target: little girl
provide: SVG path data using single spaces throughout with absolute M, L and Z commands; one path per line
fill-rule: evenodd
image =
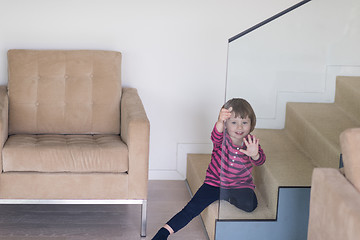
M 198 215 L 208 206 L 216 200 L 225 200 L 242 210 L 249 212 L 254 211 L 257 206 L 257 199 L 254 190 L 255 186 L 253 180 L 251 172 L 254 165 L 257 166 L 262 165 L 265 161 L 266 157 L 259 144 L 259 139 L 249 134 L 254 130 L 256 122 L 256 116 L 251 106 L 246 100 L 238 98 L 234 98 L 225 103 L 221 110 L 217 121 L 211 134 L 211 139 L 213 143 L 213 148 L 211 160 L 206 173 L 206 177 L 204 182 L 190 201 L 183 209 L 167 222 L 167 224 L 159 230 L 152 240 L 162 240 L 167 239 L 169 235 L 178 231 L 189 223 L 192 219 Z

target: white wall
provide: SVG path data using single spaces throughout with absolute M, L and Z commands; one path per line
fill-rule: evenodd
M 137 88 L 145 106 L 151 125 L 150 166 L 150 179 L 184 179 L 186 152 L 210 152 L 211 148 L 209 137 L 220 107 L 224 103 L 227 53 L 227 39 L 299 1 L 293 0 L 256 1 L 248 0 L 181 0 L 53 0 L 0 0 L 0 84 L 7 84 L 7 66 L 6 53 L 8 49 L 18 48 L 23 49 L 97 49 L 121 51 L 123 55 L 123 85 Z
M 336 76 L 341 75 L 360 75 L 360 2 L 356 0 L 313 0 L 305 5 L 265 26 L 231 43 L 229 49 L 229 65 L 227 91 L 227 98 L 242 96 L 251 102 L 258 117 L 257 128 L 283 128 L 285 120 L 285 110 L 286 102 L 292 101 L 297 102 L 334 102 Z

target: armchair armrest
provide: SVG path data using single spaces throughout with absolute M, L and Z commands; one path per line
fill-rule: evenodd
M 129 151 L 129 172 L 128 170 L 129 178 L 129 198 L 140 199 L 147 199 L 147 193 L 149 157 L 149 148 L 150 124 L 139 96 L 136 89 L 132 88 L 123 88 L 121 103 L 121 136 L 123 141 L 127 144 Z
M 360 193 L 356 189 L 337 169 L 323 168 L 316 168 L 313 173 L 312 182 L 310 206 L 309 224 L 308 233 L 308 240 L 336 240 L 341 239 L 348 240 L 357 239 L 360 235 Z
M 2 171 L 2 149 L 8 137 L 8 103 L 7 86 L 0 86 L 0 174 Z

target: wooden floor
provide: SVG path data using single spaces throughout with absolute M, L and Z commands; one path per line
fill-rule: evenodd
M 188 202 L 190 198 L 186 185 L 184 181 L 149 181 L 148 210 L 147 238 L 140 238 L 140 205 L 0 205 L 0 239 L 13 240 L 84 240 L 150 240 L 161 226 L 162 226 Z M 186 227 L 170 237 L 169 240 L 191 239 L 192 240 L 208 240 L 199 216 Z

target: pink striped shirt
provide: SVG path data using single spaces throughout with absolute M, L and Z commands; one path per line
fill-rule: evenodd
M 205 184 L 228 189 L 235 188 L 249 188 L 254 189 L 255 187 L 252 176 L 252 172 L 253 166 L 260 166 L 266 161 L 266 157 L 260 145 L 259 146 L 259 160 L 254 160 L 250 157 L 239 151 L 241 149 L 246 149 L 245 143 L 240 147 L 233 144 L 230 137 L 226 133 L 225 143 L 223 148 L 223 133 L 218 132 L 215 126 L 211 134 L 211 139 L 213 143 L 213 148 L 211 160 L 206 173 Z

